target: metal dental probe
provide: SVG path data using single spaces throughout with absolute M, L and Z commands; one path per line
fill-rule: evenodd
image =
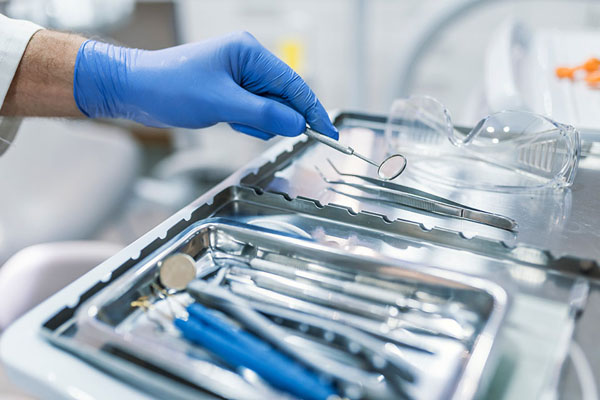
M 399 176 L 404 170 L 407 164 L 407 160 L 402 154 L 394 154 L 386 158 L 380 164 L 358 153 L 351 147 L 343 145 L 335 140 L 308 127 L 304 133 L 308 136 L 326 145 L 347 155 L 352 155 L 378 168 L 378 176 L 383 180 L 392 180 Z

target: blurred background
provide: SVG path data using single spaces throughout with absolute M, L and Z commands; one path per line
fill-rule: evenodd
M 203 39 L 233 31 L 247 30 L 304 77 L 328 110 L 353 110 L 385 114 L 394 98 L 417 94 L 432 95 L 447 105 L 457 123 L 469 126 L 503 103 L 490 94 L 490 69 L 496 58 L 489 56 L 505 30 L 512 32 L 518 22 L 533 30 L 597 30 L 600 26 L 600 1 L 384 0 L 214 0 L 17 0 L 0 2 L 0 12 L 15 18 L 29 19 L 49 28 L 76 32 L 133 47 L 156 49 Z M 235 133 L 225 124 L 198 131 L 175 129 L 158 130 L 123 121 L 83 121 L 28 119 L 21 123 L 14 145 L 0 160 L 0 265 L 0 295 L 11 299 L 12 309 L 0 309 L 0 331 L 22 312 L 133 241 L 273 144 Z M 30 283 L 28 297 L 19 300 L 12 291 L 25 279 Z M 18 393 L 0 380 L 0 394 L 20 398 Z M 49 276 L 56 278 L 49 285 Z

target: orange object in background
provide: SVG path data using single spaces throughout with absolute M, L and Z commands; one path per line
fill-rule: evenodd
M 600 71 L 597 70 L 588 74 L 585 79 L 585 80 L 591 87 L 598 88 L 600 87 Z
M 585 71 L 586 74 L 585 79 L 589 86 L 595 88 L 600 88 L 600 59 L 593 57 L 586 60 L 583 64 L 573 67 L 557 67 L 555 71 L 556 76 L 560 79 L 567 78 L 574 81 L 576 71 L 581 70 Z
M 592 72 L 597 71 L 600 67 L 600 60 L 596 58 L 590 58 L 583 64 L 579 67 L 589 72 Z
M 568 67 L 559 67 L 557 68 L 556 69 L 556 73 L 557 77 L 562 79 L 565 78 L 574 79 L 574 74 L 576 70 L 576 69 Z

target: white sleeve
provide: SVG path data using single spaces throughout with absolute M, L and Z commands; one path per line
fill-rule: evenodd
M 23 54 L 29 41 L 34 33 L 43 28 L 29 21 L 11 19 L 1 14 L 0 15 L 0 105 L 3 104 L 6 95 Z M 0 120 L 0 155 L 7 149 L 15 134 L 14 129 L 10 129 L 15 124 L 7 120 L 5 121 Z

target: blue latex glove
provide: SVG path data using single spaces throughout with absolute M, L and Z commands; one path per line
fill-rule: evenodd
M 337 139 L 338 133 L 316 96 L 299 75 L 260 44 L 252 35 L 244 32 L 190 44 L 154 51 L 125 48 L 91 40 L 84 42 L 78 52 L 74 73 L 74 95 L 77 106 L 87 117 L 127 118 L 150 126 L 165 127 L 203 128 L 222 122 L 228 122 L 235 130 L 267 140 L 275 135 L 295 136 L 303 132 L 307 123 L 317 131 Z

